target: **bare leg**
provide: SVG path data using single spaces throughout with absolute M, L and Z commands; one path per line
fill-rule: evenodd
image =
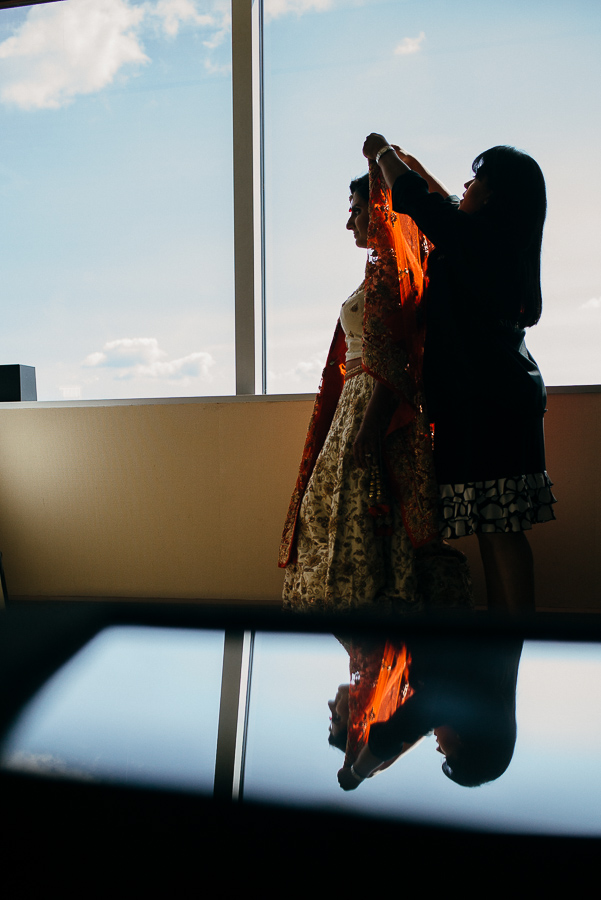
M 486 533 L 478 534 L 479 546 L 485 574 L 489 610 L 513 613 L 535 612 L 533 555 L 526 535 L 523 531 L 514 533 Z

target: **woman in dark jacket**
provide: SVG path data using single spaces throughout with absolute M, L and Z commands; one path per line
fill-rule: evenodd
M 434 245 L 428 265 L 424 383 L 429 416 L 434 426 L 434 455 L 440 494 L 441 534 L 446 539 L 477 533 L 486 577 L 489 607 L 510 610 L 534 610 L 533 558 L 525 532 L 532 524 L 553 519 L 551 484 L 546 472 L 543 427 L 546 393 L 538 367 L 525 346 L 525 328 L 537 323 L 541 313 L 540 264 L 542 233 L 546 210 L 544 175 L 534 160 L 511 147 L 497 146 L 481 154 L 472 165 L 474 177 L 466 183 L 462 200 L 452 196 L 416 159 L 389 145 L 382 135 L 372 134 L 365 140 L 364 155 L 378 163 L 391 190 L 394 210 L 410 216 Z

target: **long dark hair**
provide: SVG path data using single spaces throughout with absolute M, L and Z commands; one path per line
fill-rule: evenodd
M 542 300 L 540 280 L 540 265 L 543 229 L 547 207 L 545 181 L 540 167 L 529 155 L 510 146 L 496 146 L 478 155 L 471 166 L 476 179 L 486 180 L 492 194 L 480 215 L 495 223 L 500 239 L 508 254 L 507 265 L 514 268 L 516 275 L 514 296 L 507 298 L 509 317 L 521 327 L 526 327 L 536 324 L 542 313 Z
M 516 719 L 516 688 L 523 641 L 509 638 L 472 651 L 475 655 L 469 680 L 464 683 L 464 694 L 458 691 L 455 697 L 454 726 L 461 740 L 459 747 L 443 762 L 442 769 L 447 777 L 461 786 L 474 787 L 495 780 L 505 772 L 511 762 L 515 747 L 517 730 Z

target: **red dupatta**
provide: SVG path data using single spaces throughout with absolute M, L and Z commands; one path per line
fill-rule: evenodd
M 390 192 L 378 166 L 370 160 L 370 213 L 368 229 L 369 256 L 366 267 L 362 362 L 364 370 L 391 390 L 398 400 L 384 440 L 382 454 L 393 492 L 400 505 L 405 528 L 414 548 L 422 546 L 437 536 L 437 489 L 432 450 L 431 432 L 424 401 L 422 377 L 425 324 L 423 305 L 425 260 L 431 246 L 410 217 L 394 212 Z
M 384 647 L 377 647 L 364 653 L 362 647 L 351 646 L 350 657 L 351 683 L 349 689 L 349 713 L 347 731 L 347 742 L 344 767 L 352 766 L 361 750 L 368 742 L 371 725 L 375 722 L 385 722 L 413 695 L 414 691 L 409 682 L 411 658 L 406 645 L 387 642 Z M 376 771 L 387 768 L 397 757 L 378 766 Z
M 369 256 L 366 268 L 363 337 L 363 369 L 394 392 L 398 402 L 384 441 L 383 456 L 393 492 L 400 505 L 405 528 L 414 547 L 422 546 L 437 535 L 437 497 L 430 432 L 423 399 L 422 370 L 424 329 L 419 320 L 424 288 L 423 265 L 430 245 L 410 218 L 393 212 L 390 192 L 377 166 L 370 161 L 370 215 L 368 231 Z M 307 434 L 296 485 L 291 499 L 280 545 L 278 565 L 283 568 L 294 561 L 298 517 L 303 496 L 330 427 L 343 386 L 346 348 L 344 332 L 338 321 L 323 373 Z

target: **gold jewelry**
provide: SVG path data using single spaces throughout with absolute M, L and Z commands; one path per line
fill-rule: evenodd
M 370 467 L 370 475 L 368 497 L 369 503 L 371 507 L 376 507 L 384 503 L 385 501 L 380 470 L 379 466 L 377 464 Z

